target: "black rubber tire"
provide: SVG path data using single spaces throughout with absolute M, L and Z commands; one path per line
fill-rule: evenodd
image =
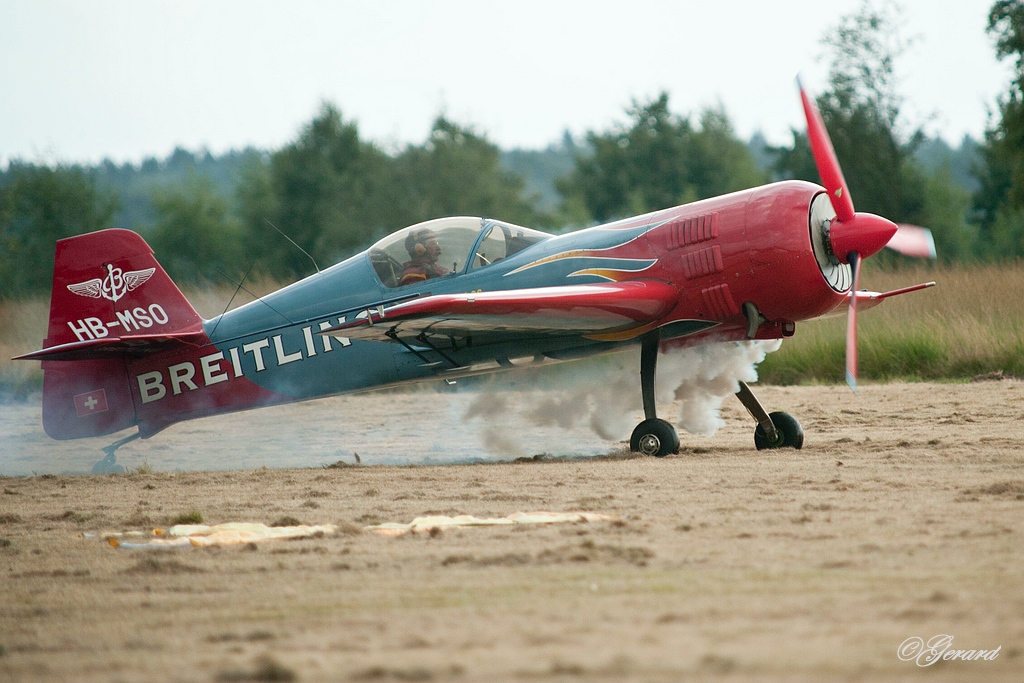
M 804 437 L 803 429 L 797 420 L 790 414 L 783 412 L 774 412 L 768 414 L 778 433 L 778 439 L 774 442 L 769 441 L 760 425 L 755 428 L 754 440 L 757 450 L 783 448 L 787 447 L 797 449 L 802 448 Z
M 641 423 L 634 429 L 630 442 L 630 451 L 637 452 L 656 457 L 663 457 L 670 454 L 678 453 L 680 444 L 678 434 L 674 427 L 665 420 L 657 419 L 648 419 Z

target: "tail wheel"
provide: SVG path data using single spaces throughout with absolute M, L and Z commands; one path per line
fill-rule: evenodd
M 768 415 L 777 431 L 777 437 L 775 441 L 770 441 L 759 424 L 755 430 L 754 439 L 756 448 L 760 450 L 782 448 L 787 447 L 797 449 L 802 448 L 804 437 L 803 429 L 797 420 L 790 414 L 783 412 L 773 412 Z
M 678 453 L 680 444 L 678 435 L 674 427 L 665 420 L 655 418 L 645 420 L 634 429 L 630 442 L 631 451 L 655 457 L 663 457 L 671 453 Z

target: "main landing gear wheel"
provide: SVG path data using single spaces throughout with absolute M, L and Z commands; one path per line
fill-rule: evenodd
M 645 420 L 634 429 L 630 442 L 631 451 L 638 452 L 648 456 L 661 457 L 679 452 L 680 441 L 675 428 L 665 420 L 655 418 Z
M 760 424 L 755 428 L 754 440 L 757 450 L 773 449 L 787 447 L 799 449 L 803 446 L 804 435 L 801 425 L 792 415 L 784 412 L 772 412 L 769 416 L 776 429 L 776 438 L 773 442 L 766 436 L 765 431 Z
M 679 452 L 679 437 L 674 427 L 666 421 L 657 418 L 655 383 L 657 358 L 660 342 L 660 332 L 656 329 L 641 337 L 641 361 L 640 365 L 641 387 L 645 418 L 633 431 L 630 442 L 631 451 L 655 457 L 660 457 Z

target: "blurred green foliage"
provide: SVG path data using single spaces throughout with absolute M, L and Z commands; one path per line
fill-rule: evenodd
M 997 258 L 1024 253 L 1024 0 L 997 0 L 992 6 L 989 14 L 987 31 L 995 40 L 997 58 L 1012 60 L 1014 67 L 1012 81 L 998 100 L 998 118 L 986 132 L 982 153 L 983 163 L 979 166 L 980 188 L 974 197 L 983 253 L 988 257 Z
M 309 274 L 314 269 L 308 258 L 279 233 L 284 233 L 318 262 L 327 262 L 350 252 L 390 224 L 396 210 L 393 160 L 372 144 L 360 139 L 356 125 L 346 121 L 335 107 L 325 104 L 296 140 L 271 155 L 264 165 L 247 168 L 246 183 L 239 187 L 238 201 L 247 256 L 258 261 L 258 270 L 277 278 Z
M 576 155 L 574 170 L 559 183 L 558 187 L 569 203 L 576 201 L 586 209 L 587 217 L 600 222 L 647 212 L 760 184 L 767 180 L 767 176 L 757 169 L 747 146 L 735 136 L 726 112 L 720 108 L 705 109 L 701 115 L 699 125 L 694 127 L 688 118 L 670 112 L 667 93 L 662 93 L 647 103 L 634 103 L 629 112 L 630 123 L 602 133 L 592 132 L 587 135 L 585 151 Z
M 220 273 L 236 269 L 242 246 L 240 223 L 230 214 L 228 201 L 217 192 L 212 180 L 204 176 L 192 175 L 182 185 L 155 189 L 153 195 L 153 204 L 157 217 L 149 238 L 149 244 L 160 259 L 161 264 L 174 280 L 191 284 L 220 280 Z
M 53 268 L 56 240 L 107 227 L 117 207 L 117 198 L 111 193 L 98 188 L 95 180 L 85 169 L 75 166 L 59 166 L 54 168 L 16 162 L 11 164 L 0 180 L 0 296 L 18 296 L 49 290 Z

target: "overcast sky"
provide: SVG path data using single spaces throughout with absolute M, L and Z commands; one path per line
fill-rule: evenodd
M 476 128 L 502 147 L 541 148 L 560 139 L 563 131 L 604 130 L 623 118 L 632 99 L 648 99 L 665 89 L 674 112 L 685 114 L 722 102 L 742 138 L 761 129 L 773 143 L 790 143 L 789 128 L 803 126 L 793 79 L 798 72 L 816 93 L 827 85 L 820 41 L 842 16 L 857 10 L 862 0 L 634 0 L 542 1 L 288 0 L 209 0 L 0 0 L 0 169 L 13 158 L 36 162 L 138 161 L 147 156 L 167 156 L 176 146 L 218 153 L 251 145 L 272 150 L 293 139 L 326 99 L 358 124 L 361 136 L 391 148 L 424 140 L 438 112 Z M 980 139 L 997 97 L 1010 83 L 1010 64 L 996 62 L 993 43 L 984 31 L 991 0 L 903 0 L 903 36 L 914 41 L 897 65 L 906 123 L 957 144 L 966 133 Z

